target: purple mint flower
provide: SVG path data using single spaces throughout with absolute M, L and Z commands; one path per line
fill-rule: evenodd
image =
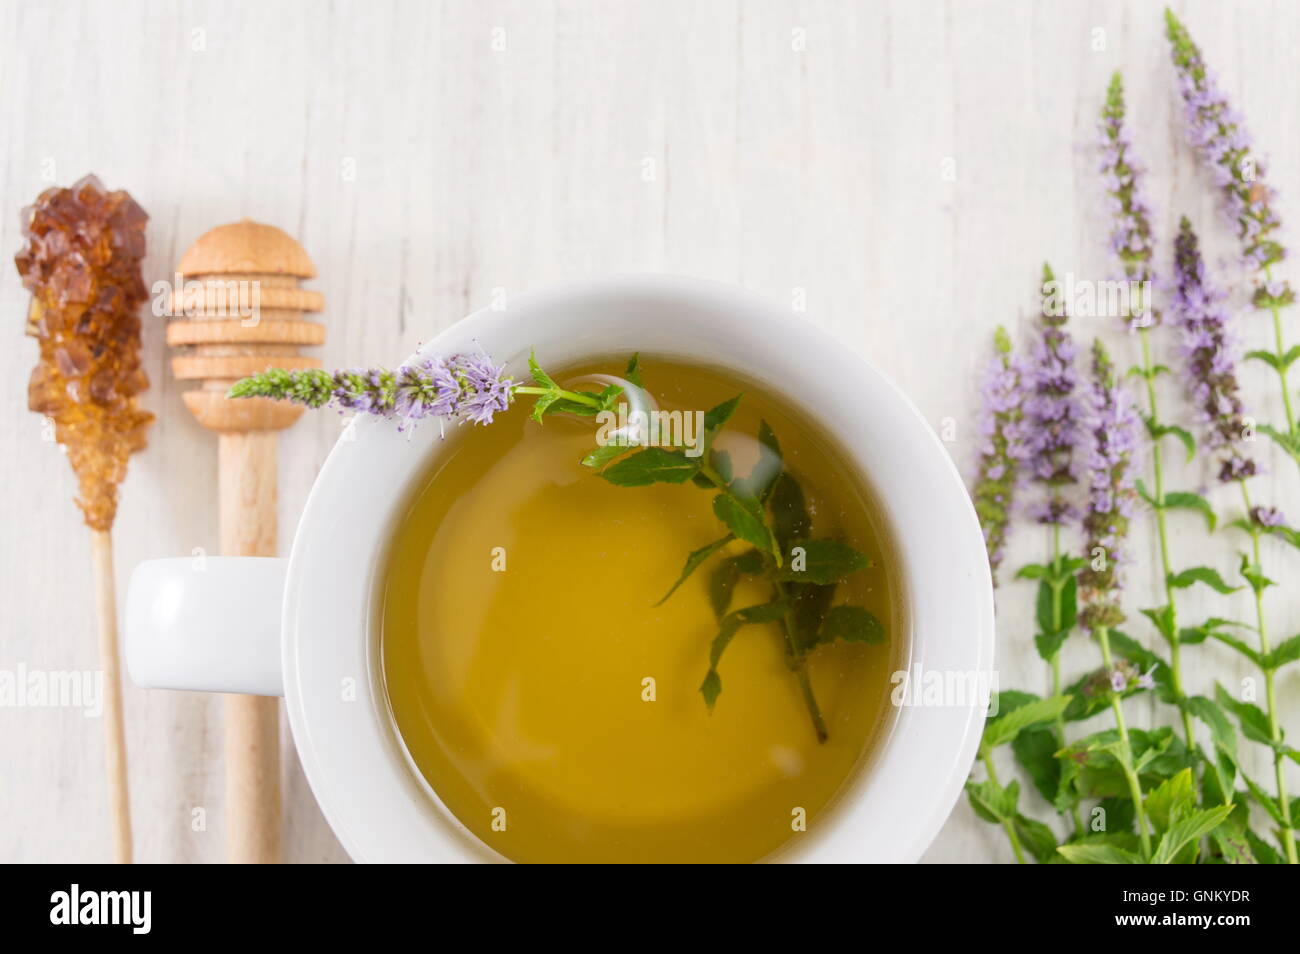
M 1137 684 L 1138 688 L 1143 689 L 1150 690 L 1155 688 L 1154 671 L 1155 667 L 1154 665 L 1149 669 L 1138 677 Z
M 1090 445 L 1086 461 L 1088 504 L 1083 520 L 1087 564 L 1078 576 L 1085 606 L 1081 614 L 1084 624 L 1093 629 L 1117 625 L 1124 617 L 1118 601 L 1118 593 L 1122 585 L 1121 569 L 1128 561 L 1124 548 L 1135 497 L 1133 459 L 1137 449 L 1140 420 L 1128 392 L 1117 383 L 1113 364 L 1100 341 L 1095 341 L 1093 350 L 1092 373 L 1087 403 Z
M 1255 506 L 1250 509 L 1250 521 L 1256 526 L 1262 529 L 1271 529 L 1285 524 L 1285 519 L 1283 515 L 1276 507 Z
M 1237 229 L 1245 262 L 1252 271 L 1262 271 L 1285 257 L 1285 248 L 1272 236 L 1281 224 L 1273 205 L 1277 194 L 1265 180 L 1263 163 L 1250 154 L 1251 142 L 1240 115 L 1234 111 L 1185 27 L 1170 11 L 1166 10 L 1167 34 L 1176 71 L 1178 88 L 1184 101 L 1184 118 L 1190 142 L 1208 168 L 1222 193 L 1227 214 Z M 1267 297 L 1279 304 L 1289 303 L 1295 297 L 1284 282 L 1273 282 Z
M 1077 481 L 1073 452 L 1078 441 L 1079 413 L 1075 394 L 1077 378 L 1074 368 L 1075 346 L 1066 328 L 1068 316 L 1050 291 L 1055 281 L 1051 268 L 1045 264 L 1043 271 L 1043 287 L 1041 303 L 1041 335 L 1029 363 L 1024 411 L 1027 438 L 1028 470 L 1032 479 L 1047 486 L 1046 498 L 1030 509 L 1034 518 L 1042 524 L 1063 524 L 1077 517 L 1076 509 L 1062 496 L 1062 488 Z
M 1220 479 L 1226 481 L 1243 479 L 1256 473 L 1254 462 L 1244 453 L 1243 443 L 1247 430 L 1235 367 L 1236 347 L 1228 329 L 1229 314 L 1224 304 L 1226 295 L 1207 280 L 1197 237 L 1188 219 L 1183 217 L 1175 244 L 1173 306 L 1182 333 L 1182 352 L 1187 364 L 1190 392 L 1199 417 L 1208 431 L 1208 446 L 1219 451 L 1221 459 Z
M 486 355 L 459 355 L 452 359 L 454 375 L 461 384 L 458 412 L 466 419 L 476 424 L 490 424 L 494 414 L 508 409 L 515 384 L 505 373 L 504 366 L 495 366 Z
M 1112 690 L 1117 693 L 1122 692 L 1128 687 L 1128 676 L 1118 668 L 1111 671 L 1110 676 L 1110 681 Z
M 1101 146 L 1103 158 L 1101 171 L 1109 199 L 1108 205 L 1113 217 L 1109 246 L 1112 253 L 1119 261 L 1125 277 L 1133 290 L 1129 299 L 1136 302 L 1123 317 L 1131 330 L 1159 324 L 1160 316 L 1150 300 L 1154 273 L 1152 265 L 1154 244 L 1151 222 L 1151 209 L 1144 196 L 1142 178 L 1144 170 L 1137 161 L 1124 125 L 1125 109 L 1121 74 L 1116 71 L 1111 80 L 1101 118 Z
M 1022 360 L 1012 352 L 1011 342 L 1004 329 L 999 328 L 995 337 L 995 353 L 988 363 L 982 388 L 983 410 L 979 464 L 972 496 L 984 534 L 991 572 L 996 583 L 997 568 L 1003 560 L 1005 540 L 1014 494 L 1019 481 L 1021 464 L 1028 452 L 1023 408 L 1025 371 Z
M 231 397 L 266 397 L 320 407 L 330 403 L 342 409 L 398 420 L 402 428 L 430 416 L 442 422 L 454 420 L 490 424 L 495 414 L 507 410 L 519 385 L 485 355 L 458 354 L 449 358 L 419 358 L 392 371 L 381 369 L 355 369 L 330 372 L 320 370 L 288 371 L 276 369 L 238 381 L 230 390 Z

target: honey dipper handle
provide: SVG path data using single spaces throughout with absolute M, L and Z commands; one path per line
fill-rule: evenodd
M 112 541 L 110 531 L 92 531 L 91 543 L 93 575 L 96 598 L 100 664 L 103 674 L 103 717 L 105 729 L 105 755 L 108 785 L 108 795 L 115 862 L 125 864 L 132 863 L 132 843 L 123 706 L 119 657 Z
M 279 700 L 274 697 L 231 695 L 225 699 L 227 820 L 229 861 L 236 863 L 278 863 L 281 859 L 281 805 L 279 755 Z M 220 535 L 223 554 L 231 556 L 276 556 L 277 541 L 277 439 L 274 431 L 222 432 L 219 438 Z

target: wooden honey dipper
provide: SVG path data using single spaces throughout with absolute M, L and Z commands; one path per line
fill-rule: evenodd
M 320 360 L 298 354 L 299 346 L 323 344 L 325 331 L 321 324 L 303 320 L 303 313 L 323 310 L 323 295 L 299 287 L 300 280 L 316 276 L 314 264 L 299 243 L 278 228 L 246 219 L 207 231 L 184 255 L 175 269 L 182 280 L 173 291 L 167 342 L 180 350 L 171 361 L 176 379 L 200 381 L 202 386 L 182 393 L 186 405 L 202 425 L 219 433 L 219 500 L 221 550 L 231 556 L 275 556 L 277 552 L 277 432 L 292 425 L 305 409 L 268 399 L 232 400 L 224 395 L 237 379 L 275 367 L 290 370 L 320 367 Z M 279 701 L 276 697 L 229 695 L 225 706 L 227 819 L 229 860 L 238 863 L 276 863 L 281 858 L 281 808 L 279 762 Z

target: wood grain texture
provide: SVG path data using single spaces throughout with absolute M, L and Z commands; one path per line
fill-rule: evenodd
M 104 755 L 107 785 L 107 800 L 114 862 L 130 865 L 133 856 L 129 790 L 129 760 L 126 747 L 120 654 L 118 634 L 115 578 L 112 537 L 110 531 L 91 531 L 92 582 L 95 592 L 96 626 L 98 632 L 99 666 L 103 672 L 103 693 Z
M 233 863 L 278 863 L 282 856 L 282 804 L 279 730 L 281 701 L 276 698 L 228 694 L 224 700 L 227 860 Z M 244 432 L 224 431 L 218 436 L 219 486 L 219 512 L 222 554 L 230 556 L 277 556 L 277 511 L 278 431 L 253 430 Z
M 952 422 L 950 453 L 967 472 L 975 454 L 976 372 L 995 324 L 1028 335 L 1041 262 L 1082 277 L 1108 276 L 1094 124 L 1110 71 L 1125 70 L 1135 137 L 1149 167 L 1163 264 L 1180 214 L 1198 223 L 1216 266 L 1233 248 L 1213 197 L 1182 139 L 1158 3 L 899 0 L 892 2 L 578 2 L 80 3 L 51 1 L 0 4 L 0 103 L 2 114 L 0 249 L 19 248 L 17 209 L 44 188 L 95 170 L 109 187 L 127 187 L 151 214 L 146 280 L 168 279 L 181 252 L 209 227 L 246 216 L 279 226 L 301 241 L 319 269 L 330 339 L 315 353 L 327 366 L 393 362 L 463 315 L 503 297 L 568 279 L 647 270 L 697 274 L 747 285 L 826 328 L 891 375 L 940 433 Z M 0 299 L 16 345 L 0 351 L 6 380 L 0 426 L 6 533 L 0 539 L 0 668 L 95 668 L 93 601 L 72 477 L 24 395 L 35 349 L 18 339 L 26 298 L 11 267 L 0 268 Z M 0 809 L 0 860 L 106 860 L 110 854 L 99 727 L 73 710 L 0 710 Z M 148 693 L 125 687 L 139 861 L 216 861 L 224 858 L 220 701 L 196 694 Z M 146 319 L 143 355 L 153 383 L 142 403 L 158 416 L 147 451 L 132 460 L 115 534 L 121 577 L 141 558 L 216 552 L 216 444 L 184 407 L 168 368 L 162 320 Z M 1269 157 L 1287 222 L 1300 221 L 1300 90 L 1294 82 L 1300 8 L 1284 0 L 1236 4 L 1174 1 Z M 279 518 L 288 536 L 319 466 L 341 427 L 337 414 L 308 414 L 281 438 Z M 284 738 L 285 860 L 343 861 Z M 1027 583 L 999 590 L 1001 684 L 1045 690 L 1048 674 L 1030 647 Z M 1008 860 L 1004 836 L 958 806 L 928 861 Z M 1212 550 L 1194 516 L 1172 518 L 1177 552 L 1232 572 L 1235 542 L 1219 534 Z M 1300 515 L 1295 467 L 1261 444 L 1258 496 Z M 1217 647 L 1196 647 L 1185 680 L 1198 693 L 1249 675 Z M 1142 519 L 1130 587 L 1132 607 L 1159 603 L 1154 541 Z M 1224 513 L 1237 506 L 1198 460 L 1173 464 L 1171 487 L 1205 487 Z M 1268 369 L 1243 370 L 1247 395 L 1260 420 L 1278 419 L 1281 407 Z M 1247 601 L 1188 590 L 1184 618 L 1249 613 Z M 1300 630 L 1300 606 L 1280 587 L 1267 598 L 1276 633 Z M 1079 320 L 1079 337 L 1105 334 L 1124 365 L 1136 346 L 1109 322 Z M 1013 535 L 1008 565 L 1038 557 L 1044 541 L 1027 529 Z M 1300 728 L 1296 667 L 1279 682 L 1293 736 Z M 1082 638 L 1064 650 L 1067 673 L 1092 665 L 1096 653 Z M 1270 547 L 1270 576 L 1294 580 L 1300 560 Z M 1266 324 L 1247 317 L 1239 326 L 1248 348 L 1267 338 Z M 1162 380 L 1164 404 L 1187 416 L 1177 380 Z M 1246 765 L 1259 778 L 1269 774 L 1254 745 Z M 1174 364 L 1173 335 L 1160 332 L 1156 347 Z

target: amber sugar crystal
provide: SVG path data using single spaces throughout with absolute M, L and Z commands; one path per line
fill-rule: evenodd
M 26 331 L 39 340 L 40 357 L 29 381 L 29 409 L 52 419 L 56 438 L 65 447 L 79 482 L 78 505 L 91 529 L 109 530 L 117 507 L 117 485 L 124 479 L 130 454 L 145 447 L 145 432 L 154 415 L 137 407 L 137 395 L 149 385 L 140 363 L 140 307 L 148 296 L 140 268 L 145 252 L 146 212 L 123 190 L 107 192 L 94 176 L 87 176 L 71 187 L 47 189 L 22 215 L 25 243 L 15 257 L 18 272 L 32 296 Z

